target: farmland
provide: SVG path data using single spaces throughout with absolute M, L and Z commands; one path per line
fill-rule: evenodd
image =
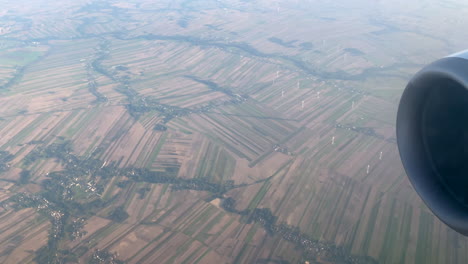
M 251 1 L 224 0 L 220 1 L 107 1 L 37 2 L 29 4 L 6 2 L 0 13 L 0 229 L 0 263 L 283 263 L 466 263 L 468 240 L 445 226 L 426 207 L 409 184 L 399 158 L 394 130 L 398 100 L 409 77 L 426 63 L 462 48 L 467 39 L 463 19 L 455 10 L 468 10 L 468 6 L 448 0 L 440 4 L 426 4 L 422 1 L 381 1 L 370 4 L 366 1 Z

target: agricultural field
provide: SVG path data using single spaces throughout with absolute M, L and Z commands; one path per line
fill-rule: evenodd
M 461 49 L 468 40 L 463 23 L 468 6 L 458 1 L 346 1 L 308 0 L 286 1 L 201 0 L 124 1 L 114 0 L 49 2 L 48 1 L 2 1 L 0 13 L 0 223 L 0 263 L 347 263 L 466 263 L 468 259 L 468 240 L 448 228 L 435 217 L 419 198 L 406 178 L 396 147 L 395 122 L 399 98 L 409 78 L 426 63 Z

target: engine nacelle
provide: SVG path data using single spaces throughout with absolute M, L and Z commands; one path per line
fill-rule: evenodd
M 396 131 L 399 151 L 404 167 L 413 186 L 422 199 L 437 217 L 453 229 L 464 235 L 468 235 L 468 50 L 439 60 L 427 66 L 417 73 L 408 84 L 402 96 L 398 110 Z

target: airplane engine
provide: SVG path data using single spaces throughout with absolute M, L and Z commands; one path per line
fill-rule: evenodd
M 398 110 L 396 130 L 398 146 L 402 162 L 412 185 L 422 199 L 437 217 L 451 228 L 464 235 L 468 235 L 468 50 L 439 60 L 427 66 L 420 71 L 411 79 L 403 93 Z

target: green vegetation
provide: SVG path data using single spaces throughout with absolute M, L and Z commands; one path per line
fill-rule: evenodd
M 220 184 L 209 182 L 203 178 L 185 179 L 175 177 L 170 174 L 176 174 L 178 170 L 168 170 L 161 172 L 137 168 L 129 168 L 119 169 L 113 165 L 99 166 L 103 163 L 95 159 L 84 160 L 72 154 L 72 146 L 69 140 L 43 148 L 39 148 L 29 154 L 26 160 L 33 162 L 42 158 L 55 158 L 64 164 L 64 171 L 49 173 L 48 178 L 42 184 L 44 191 L 37 195 L 19 194 L 3 203 L 11 203 L 16 209 L 32 207 L 40 208 L 43 213 L 49 215 L 52 226 L 49 236 L 48 245 L 40 250 L 36 258 L 38 262 L 43 261 L 54 263 L 59 263 L 72 255 L 66 254 L 69 249 L 60 248 L 60 241 L 67 239 L 73 239 L 84 234 L 81 230 L 85 223 L 85 219 L 95 214 L 98 210 L 109 206 L 110 202 L 103 202 L 99 197 L 103 190 L 101 180 L 119 175 L 126 176 L 130 181 L 171 184 L 173 190 L 188 190 L 207 191 L 215 197 L 221 197 L 228 191 L 245 185 L 234 185 L 231 180 Z M 350 256 L 341 248 L 326 244 L 312 239 L 296 229 L 283 224 L 276 225 L 277 217 L 267 208 L 252 208 L 241 211 L 235 209 L 235 200 L 231 198 L 223 199 L 222 207 L 229 212 L 247 216 L 247 223 L 253 222 L 258 223 L 271 235 L 277 234 L 301 247 L 307 257 L 315 257 L 315 249 L 319 247 L 326 248 L 327 256 L 336 260 L 352 260 L 356 263 L 373 263 L 371 259 L 362 259 L 358 257 Z M 125 221 L 129 216 L 123 206 L 118 206 L 108 213 L 108 218 L 119 223 Z M 204 222 L 210 214 L 206 214 L 194 221 Z M 129 181 L 118 182 L 119 187 L 125 188 Z M 86 186 L 83 188 L 69 188 L 73 186 Z M 79 175 L 90 175 L 86 178 L 76 176 Z M 144 188 L 143 195 L 148 190 Z M 77 190 L 83 190 L 80 194 Z M 186 232 L 193 233 L 194 230 Z
M 27 170 L 22 170 L 20 174 L 19 182 L 20 184 L 24 184 L 28 183 L 30 178 L 31 178 L 31 172 Z
M 295 48 L 294 43 L 298 41 L 297 40 L 293 40 L 293 41 L 286 42 L 279 38 L 275 37 L 270 37 L 272 38 L 267 39 L 271 42 L 282 46 L 288 48 Z
M 129 217 L 128 213 L 125 210 L 123 206 L 120 206 L 116 208 L 109 214 L 109 219 L 110 219 L 117 222 L 122 222 Z
M 439 5 L 434 13 L 414 1 L 405 3 L 409 11 L 403 14 L 383 1 L 375 4 L 339 2 L 310 5 L 303 1 L 283 1 L 272 6 L 266 1 L 146 1 L 43 3 L 39 0 L 34 13 L 17 1 L 5 1 L 0 32 L 1 143 L 0 170 L 3 174 L 0 235 L 0 262 L 39 263 L 119 263 L 121 258 L 133 263 L 155 262 L 168 263 L 198 263 L 225 262 L 252 263 L 398 263 L 413 262 L 436 263 L 465 263 L 467 241 L 443 228 L 440 222 L 421 204 L 407 184 L 398 156 L 394 132 L 395 112 L 400 94 L 410 75 L 433 57 L 454 51 L 459 41 L 450 37 L 465 29 L 454 22 L 448 31 L 439 18 L 427 17 L 428 13 L 463 21 L 451 5 Z M 416 24 L 411 10 L 419 10 Z M 350 9 L 358 11 L 350 20 Z
M 4 172 L 8 170 L 10 167 L 9 161 L 10 163 L 13 159 L 15 157 L 8 152 L 6 151 L 0 151 L 0 172 Z

